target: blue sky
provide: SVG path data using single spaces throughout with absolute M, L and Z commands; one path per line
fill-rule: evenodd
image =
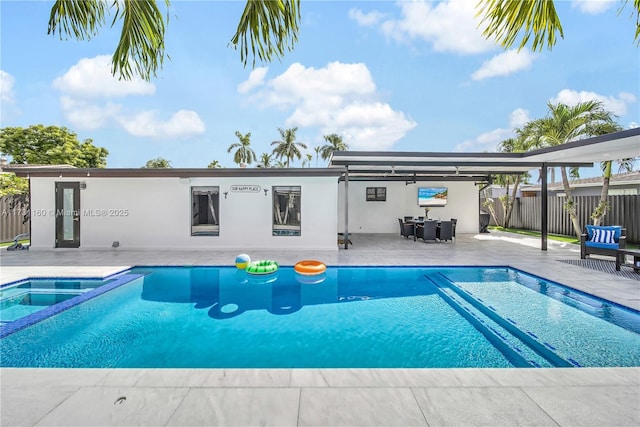
M 323 135 L 334 132 L 342 135 L 351 150 L 490 152 L 518 126 L 545 115 L 548 101 L 571 103 L 595 98 L 601 100 L 625 128 L 639 126 L 640 50 L 634 43 L 635 22 L 630 4 L 620 12 L 621 1 L 574 2 L 555 1 L 565 34 L 551 51 L 505 50 L 480 36 L 473 0 L 446 2 L 326 1 L 302 1 L 299 43 L 278 62 L 244 67 L 238 52 L 228 46 L 245 4 L 240 1 L 173 1 L 166 36 L 166 50 L 170 58 L 152 81 L 121 82 L 111 76 L 109 61 L 119 35 L 118 28 L 104 28 L 100 35 L 90 41 L 63 40 L 47 34 L 47 22 L 52 2 L 2 1 L 0 66 L 2 103 L 1 127 L 26 126 L 37 124 L 63 126 L 109 150 L 108 167 L 138 167 L 156 156 L 169 159 L 174 167 L 206 167 L 213 159 L 228 167 L 236 167 L 226 148 L 237 140 L 234 131 L 251 132 L 252 146 L 257 155 L 272 150 L 271 142 L 280 139 L 277 128 L 299 127 L 297 139 L 312 148 L 324 144 Z

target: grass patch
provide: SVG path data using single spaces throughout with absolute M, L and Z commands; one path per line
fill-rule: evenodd
M 509 232 L 517 234 L 525 235 L 535 237 L 540 237 L 542 233 L 535 231 L 518 229 L 499 227 L 501 226 L 489 226 L 488 228 L 493 230 Z M 547 236 L 548 240 L 552 240 L 562 242 L 575 244 L 580 245 L 580 240 L 573 236 L 560 235 L 554 234 L 548 234 Z M 640 249 L 640 245 L 627 243 L 626 246 L 627 249 Z
M 0 243 L 0 247 L 6 247 L 13 244 L 14 243 L 13 239 L 12 241 Z M 18 242 L 24 245 L 30 243 L 30 240 L 28 239 L 24 240 L 19 240 Z
M 495 230 L 509 232 L 517 234 L 525 235 L 533 237 L 540 237 L 542 233 L 535 231 L 510 228 L 506 228 L 498 226 L 491 226 L 487 228 Z M 551 240 L 568 243 L 580 244 L 580 240 L 573 236 L 569 236 L 553 234 L 548 234 L 547 237 L 550 241 Z

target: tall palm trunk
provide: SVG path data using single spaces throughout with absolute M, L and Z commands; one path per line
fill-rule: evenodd
M 603 177 L 603 183 L 600 198 L 598 205 L 590 217 L 593 219 L 593 225 L 599 225 L 606 214 L 607 210 L 609 209 L 608 196 L 608 192 L 612 168 L 612 161 L 605 162 Z
M 564 205 L 565 208 L 569 214 L 574 230 L 574 232 L 577 238 L 580 239 L 581 231 L 581 227 L 578 221 L 576 208 L 571 191 L 568 178 L 566 168 L 562 166 L 560 169 L 564 188 L 566 197 L 566 201 Z
M 505 213 L 504 227 L 507 228 L 509 227 L 510 219 L 513 211 L 513 207 L 516 197 L 517 191 L 521 177 L 519 174 L 515 179 L 512 195 L 510 199 L 508 200 L 507 209 Z
M 484 202 L 483 207 L 487 208 L 495 224 L 498 225 L 500 224 L 496 213 L 495 210 L 494 203 L 493 199 L 489 199 L 492 201 L 488 201 L 490 200 L 488 199 Z M 428 215 L 426 215 L 425 218 L 428 218 Z

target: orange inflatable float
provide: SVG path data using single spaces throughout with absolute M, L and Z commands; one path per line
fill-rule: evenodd
M 326 272 L 326 265 L 320 261 L 314 260 L 303 260 L 295 264 L 294 269 L 297 273 L 305 275 L 317 275 Z

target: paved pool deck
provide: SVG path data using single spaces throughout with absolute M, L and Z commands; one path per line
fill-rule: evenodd
M 59 425 L 104 426 L 129 425 L 250 426 L 254 425 L 299 426 L 411 426 L 415 425 L 446 426 L 640 426 L 640 367 L 627 368 L 479 369 L 42 369 L 0 368 L 0 425 L 5 426 Z M 423 243 L 405 239 L 396 234 L 357 234 L 350 236 L 354 244 L 348 250 L 324 251 L 305 250 L 245 251 L 254 259 L 275 259 L 283 265 L 292 265 L 300 259 L 320 259 L 328 265 L 435 265 L 510 266 L 604 298 L 640 311 L 640 281 L 563 263 L 559 259 L 579 259 L 578 246 L 549 241 L 548 251 L 541 252 L 539 239 L 498 232 L 487 234 L 459 235 L 455 243 Z M 135 265 L 231 265 L 238 251 L 182 251 L 169 248 L 149 251 L 110 248 L 105 250 L 37 250 L 0 253 L 0 283 L 6 283 L 27 277 L 103 277 Z

